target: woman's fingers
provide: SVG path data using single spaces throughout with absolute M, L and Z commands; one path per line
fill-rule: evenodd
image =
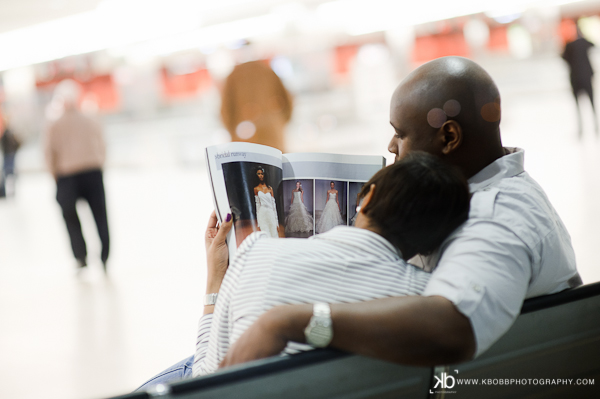
M 215 239 L 218 243 L 225 243 L 227 234 L 228 234 L 231 229 L 233 223 L 232 222 L 232 216 L 229 212 L 224 222 L 220 225 L 216 236 Z
M 213 210 L 209 217 L 208 226 L 207 224 L 207 229 L 214 228 L 216 228 L 218 223 L 218 220 L 216 215 L 216 211 Z

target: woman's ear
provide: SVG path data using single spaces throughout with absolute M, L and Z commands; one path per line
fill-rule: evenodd
M 370 187 L 369 191 L 363 198 L 362 202 L 360 206 L 360 211 L 361 213 L 364 208 L 371 200 L 375 190 L 375 184 L 371 184 Z

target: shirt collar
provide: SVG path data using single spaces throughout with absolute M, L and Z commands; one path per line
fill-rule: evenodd
M 342 225 L 334 228 L 324 233 L 309 238 L 314 239 L 322 239 L 339 242 L 344 244 L 351 245 L 361 251 L 367 252 L 379 257 L 402 259 L 401 251 L 394 246 L 382 236 L 369 230 L 360 228 Z
M 509 148 L 505 148 L 507 154 L 499 158 L 472 177 L 468 180 L 470 191 L 475 192 L 490 186 L 504 178 L 512 177 L 524 172 L 524 150 L 519 148 Z

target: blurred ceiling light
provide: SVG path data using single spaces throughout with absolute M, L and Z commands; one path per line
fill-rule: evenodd
M 512 22 L 516 20 L 521 17 L 521 13 L 519 11 L 518 13 L 514 13 L 508 14 L 492 17 L 496 22 L 503 24 L 507 24 Z
M 221 0 L 217 2 L 205 0 L 105 0 L 94 10 L 0 34 L 0 51 L 3 56 L 0 60 L 0 71 L 61 58 L 72 55 L 92 52 L 115 47 L 123 47 L 137 43 L 169 37 L 180 39 L 178 35 L 194 31 L 196 36 L 204 37 L 203 42 L 213 43 L 206 36 L 216 34 L 221 35 L 228 40 L 243 38 L 247 33 L 239 31 L 251 28 L 263 24 L 265 20 L 253 21 L 254 25 L 247 19 L 224 24 L 214 25 L 201 30 L 201 16 L 208 12 L 251 3 L 251 0 Z M 186 40 L 178 48 L 194 48 L 201 44 L 196 41 Z M 273 32 L 269 28 L 272 24 L 258 26 L 262 32 Z M 157 47 L 165 44 L 158 42 Z M 224 33 L 227 28 L 232 30 Z
M 449 6 L 447 0 L 423 0 L 410 4 L 396 0 L 337 0 L 320 4 L 316 9 L 317 18 L 307 9 L 306 4 L 314 4 L 315 0 L 292 1 L 279 0 L 104 0 L 95 10 L 0 34 L 0 71 L 79 54 L 114 48 L 123 48 L 129 51 L 134 44 L 134 51 L 159 55 L 194 48 L 208 48 L 256 36 L 281 34 L 290 22 L 298 25 L 302 33 L 307 29 L 322 28 L 343 30 L 352 35 L 381 31 L 498 9 L 497 0 L 456 0 Z M 503 0 L 501 6 L 503 10 L 509 9 L 567 4 L 575 0 L 548 0 L 542 3 L 531 0 Z M 245 10 L 272 10 L 272 12 L 258 17 L 239 19 Z M 202 20 L 230 21 L 202 27 Z
M 282 32 L 285 26 L 285 22 L 279 19 L 274 15 L 268 14 L 266 15 L 213 25 L 187 32 L 169 36 L 154 40 L 150 40 L 121 49 L 120 53 L 134 53 L 140 56 L 162 56 L 181 51 L 197 48 L 206 54 L 211 54 L 221 46 L 232 48 L 231 44 L 238 44 L 245 40 L 270 35 L 274 35 Z
M 548 0 L 542 3 L 536 0 L 503 0 L 499 7 L 497 0 L 454 0 L 450 7 L 447 0 L 424 0 L 406 5 L 406 3 L 395 0 L 337 0 L 323 3 L 317 7 L 317 15 L 324 24 L 332 24 L 352 35 L 357 35 L 392 29 L 401 26 L 412 26 L 424 23 L 452 18 L 460 16 L 476 14 L 484 12 L 492 18 L 515 14 L 515 10 L 521 11 L 529 7 L 547 7 L 574 2 L 578 0 Z

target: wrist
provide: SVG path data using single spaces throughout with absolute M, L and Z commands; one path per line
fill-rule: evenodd
M 304 304 L 302 305 L 284 305 L 273 308 L 264 314 L 264 327 L 270 332 L 274 334 L 283 340 L 304 343 L 306 342 L 305 338 L 304 331 L 312 316 L 312 304 Z
M 208 282 L 207 280 L 206 290 L 206 294 L 218 293 L 220 289 L 221 284 L 221 280 L 211 281 L 210 279 Z
M 220 289 L 220 287 L 224 278 L 224 274 L 207 272 L 206 294 L 214 293 L 218 293 Z

